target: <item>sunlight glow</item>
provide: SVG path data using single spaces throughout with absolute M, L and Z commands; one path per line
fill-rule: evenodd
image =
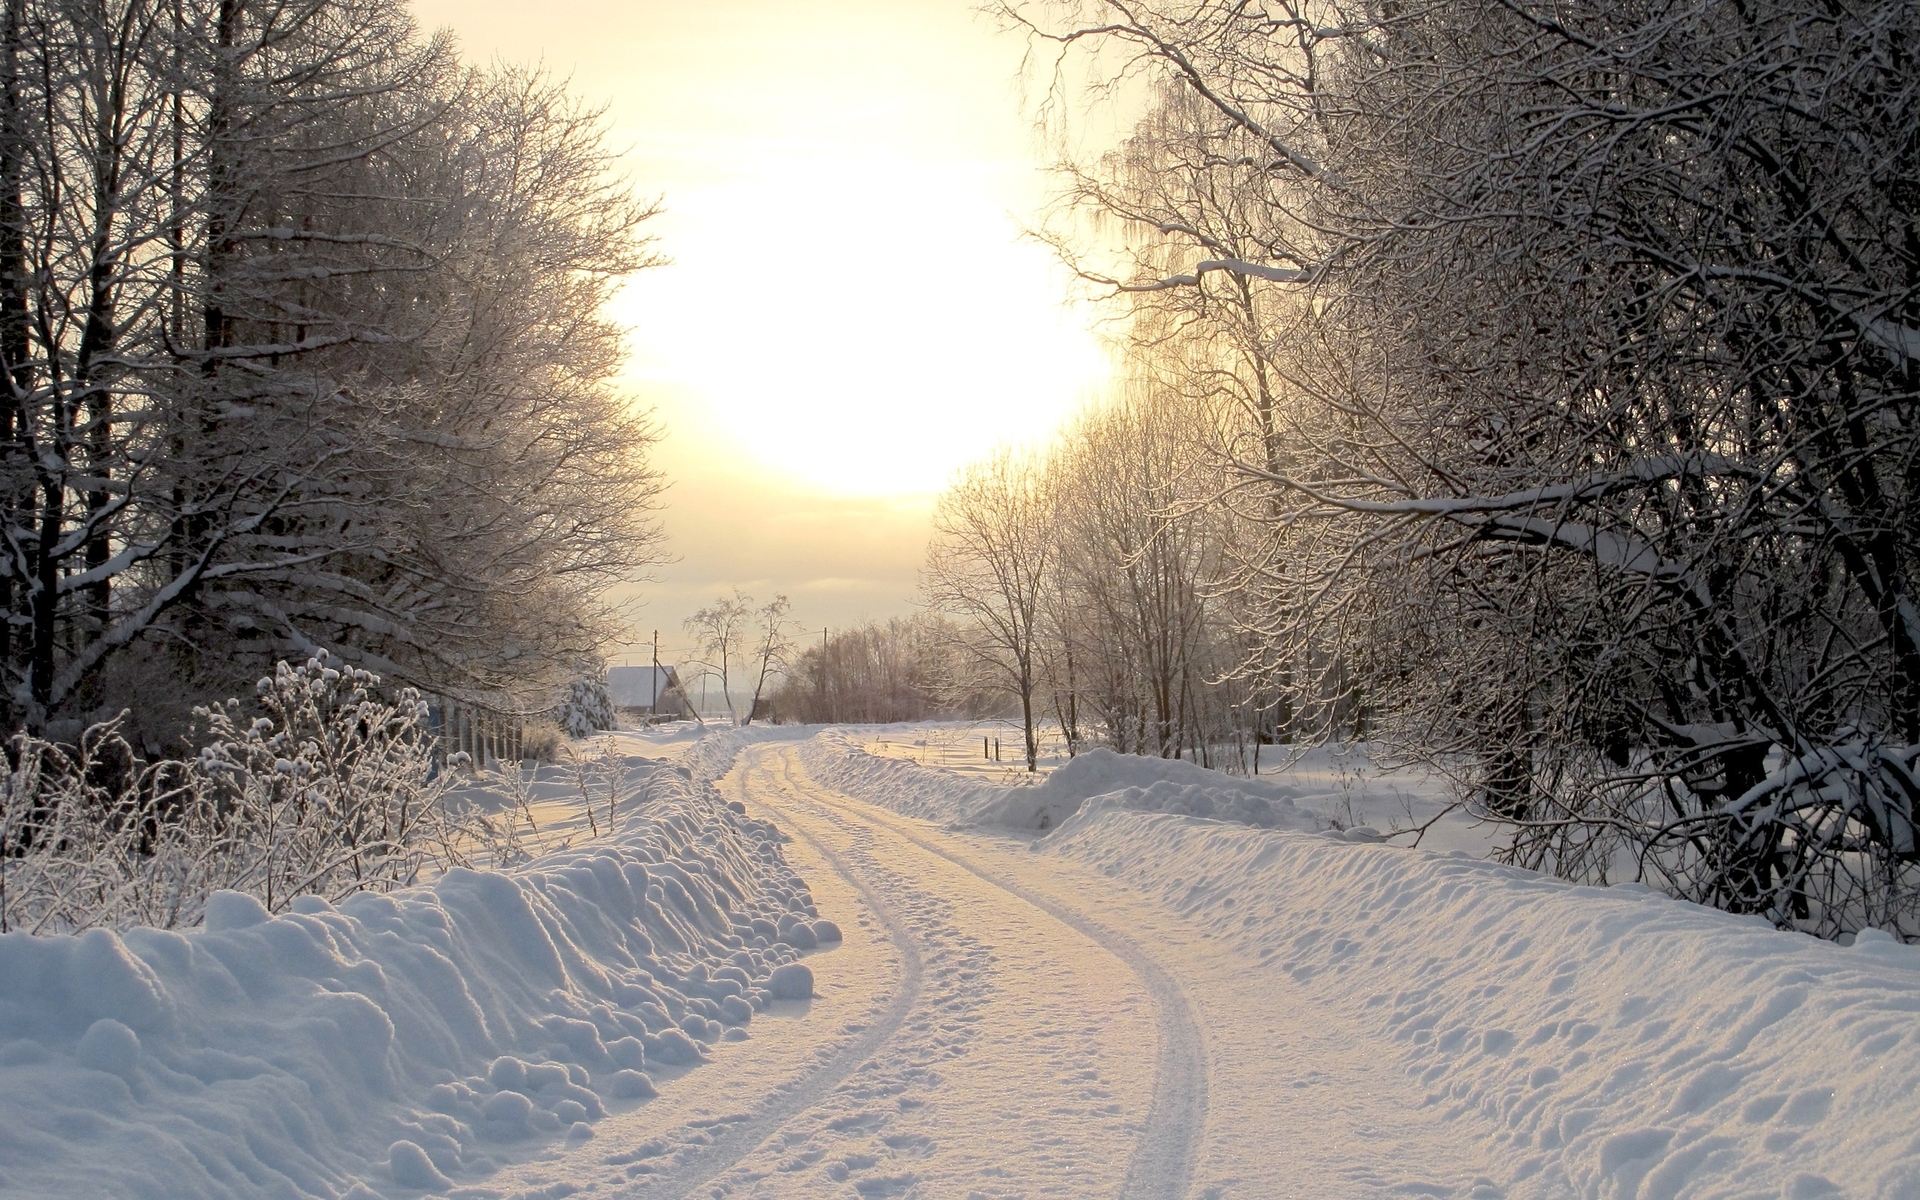
M 635 329 L 636 375 L 673 383 L 702 397 L 718 432 L 763 463 L 820 488 L 858 495 L 937 491 L 954 470 L 1000 441 L 1033 439 L 1057 423 L 1102 375 L 1106 359 L 1080 315 L 1057 301 L 1066 286 L 1045 247 L 1020 242 L 1015 222 L 997 209 L 985 165 L 794 157 L 764 164 L 781 184 L 776 202 L 752 185 L 718 188 L 680 201 L 701 211 L 699 224 L 669 239 L 675 264 L 631 283 L 617 311 Z
M 1000 443 L 1040 440 L 1106 376 L 1106 358 L 1090 310 L 1064 303 L 1072 289 L 1046 248 L 1020 239 L 1050 191 L 1020 89 L 1025 41 L 994 30 L 973 0 L 738 0 L 726 6 L 663 0 L 413 0 L 420 23 L 452 31 L 469 62 L 542 63 L 588 105 L 601 105 L 635 191 L 665 204 L 650 230 L 670 264 L 638 275 L 617 299 L 612 316 L 631 329 L 627 387 L 636 405 L 654 409 L 666 436 L 652 458 L 670 485 L 662 516 L 673 560 L 632 593 L 648 601 L 635 642 L 676 636 L 681 617 L 734 587 L 793 596 L 801 623 L 834 625 L 911 611 L 935 494 L 959 467 Z

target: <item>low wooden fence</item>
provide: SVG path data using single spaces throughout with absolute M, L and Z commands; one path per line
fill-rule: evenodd
M 441 758 L 445 758 L 464 752 L 475 770 L 500 762 L 518 763 L 523 756 L 525 723 L 523 715 L 465 700 L 439 697 L 429 701 L 429 726 L 439 739 Z

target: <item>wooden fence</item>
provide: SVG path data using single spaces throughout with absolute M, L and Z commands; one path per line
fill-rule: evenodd
M 429 726 L 439 738 L 442 759 L 458 753 L 466 753 L 475 771 L 500 762 L 518 763 L 524 754 L 524 717 L 519 714 L 465 700 L 439 697 L 429 703 Z

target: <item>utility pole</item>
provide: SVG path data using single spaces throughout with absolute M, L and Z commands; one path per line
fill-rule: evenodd
M 829 646 L 828 627 L 823 627 L 822 634 L 823 638 L 822 671 L 822 685 L 823 705 L 825 709 L 829 724 L 833 723 L 833 713 L 831 705 L 831 694 L 828 688 Z
M 659 697 L 662 690 L 660 682 L 660 666 L 658 652 L 658 629 L 653 631 L 652 646 L 652 669 L 653 673 L 650 685 L 652 695 L 651 700 L 652 716 L 657 719 L 659 715 Z

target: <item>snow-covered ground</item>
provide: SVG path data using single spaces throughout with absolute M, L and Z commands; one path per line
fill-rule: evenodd
M 217 893 L 202 930 L 95 930 L 78 937 L 0 936 L 0 1195 L 61 1197 L 356 1196 L 434 1192 L 488 1177 L 556 1142 L 590 1140 L 597 1121 L 635 1106 L 749 1032 L 756 1015 L 804 1005 L 812 980 L 798 953 L 836 931 L 817 925 L 809 893 L 782 857 L 779 833 L 726 807 L 710 788 L 671 766 L 628 755 L 618 760 L 617 833 L 576 842 L 510 873 L 452 872 L 429 887 L 354 897 L 336 908 L 309 897 L 278 917 L 240 893 Z
M 1480 858 L 1490 854 L 1500 834 L 1496 827 L 1474 820 L 1458 804 L 1448 782 L 1430 773 L 1377 768 L 1370 746 L 1326 746 L 1297 751 L 1289 747 L 1267 747 L 1265 775 L 1231 777 L 1178 760 L 1146 760 L 1095 749 L 1071 760 L 1056 727 L 1043 727 L 1037 774 L 1026 774 L 1023 765 L 1008 765 L 1019 755 L 1020 727 L 1006 722 L 925 722 L 866 729 L 832 730 L 823 736 L 842 745 L 865 779 L 862 794 L 885 794 L 890 805 L 910 815 L 946 822 L 1006 825 L 1038 832 L 1040 815 L 1055 825 L 1076 808 L 1097 776 L 1116 788 L 1159 780 L 1185 788 L 1271 798 L 1297 810 L 1293 824 L 1302 829 L 1373 829 L 1387 839 L 1432 850 L 1464 850 Z M 1073 761 L 1077 772 L 1063 799 L 1045 799 L 1046 777 Z M 982 752 L 981 737 L 1002 736 L 1003 762 L 993 762 Z M 1030 813 L 1019 789 L 1040 787 Z M 904 770 L 907 765 L 941 768 L 937 774 Z M 995 804 L 1007 809 L 994 815 L 978 810 Z
M 910 761 L 923 766 L 933 766 L 983 782 L 993 782 L 1011 786 L 1034 782 L 1028 775 L 1024 758 L 1024 732 L 1020 722 L 1001 719 L 983 719 L 972 721 L 936 721 L 905 723 L 852 732 L 869 755 Z M 1069 761 L 1066 742 L 1057 723 L 1042 723 L 1037 729 L 1037 772 L 1041 777 Z M 1000 758 L 992 757 L 996 741 Z
M 858 801 L 947 826 L 911 830 L 914 839 L 966 855 L 1004 883 L 1041 892 L 1126 940 L 1180 986 L 1210 1048 L 1200 1161 L 1179 1194 L 1226 1195 L 1920 1196 L 1920 950 L 1869 934 L 1852 947 L 1830 945 L 1628 887 L 1584 889 L 1478 860 L 1464 849 L 1413 850 L 1382 844 L 1375 829 L 1327 827 L 1348 804 L 1404 810 L 1410 797 L 1323 790 L 1320 771 L 1233 780 L 1182 764 L 1090 753 L 1033 788 L 993 788 L 862 753 L 848 737 L 829 734 L 796 750 L 812 779 Z
M 49 1195 L 1008 1197 L 1920 1197 L 1920 951 L 1871 935 L 1842 948 L 1627 888 L 1583 889 L 1479 860 L 1468 826 L 1445 851 L 1382 842 L 1397 809 L 1417 818 L 1445 795 L 1313 760 L 1273 777 L 1235 780 L 1180 763 L 1087 753 L 1030 787 L 866 751 L 872 731 L 623 732 L 610 743 L 643 788 L 610 838 L 568 824 L 560 788 L 545 799 L 571 845 L 524 870 L 270 920 L 230 902 L 207 932 L 0 941 L 0 1195 Z

